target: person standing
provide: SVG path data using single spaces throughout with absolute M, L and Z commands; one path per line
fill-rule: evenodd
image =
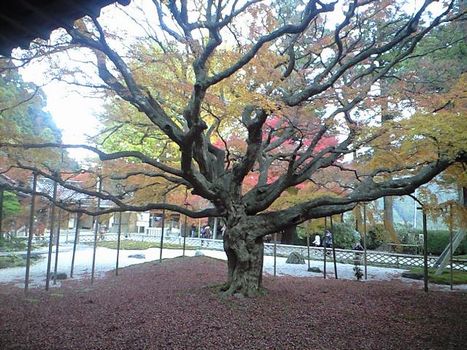
M 325 231 L 325 236 L 323 241 L 323 245 L 324 245 L 328 248 L 332 247 L 332 233 L 328 230 Z
M 197 232 L 195 224 L 192 224 L 191 227 L 190 231 L 190 235 L 192 238 L 196 236 L 196 230 Z
M 205 238 L 209 238 L 208 239 L 212 237 L 212 233 L 209 225 L 208 224 L 205 228 L 204 233 Z
M 319 234 L 317 233 L 315 233 L 315 237 L 313 242 L 312 243 L 314 246 L 319 247 L 321 244 L 321 238 Z

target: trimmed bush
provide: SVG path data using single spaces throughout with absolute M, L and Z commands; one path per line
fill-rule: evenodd
M 428 233 L 428 253 L 435 255 L 440 255 L 449 243 L 450 237 L 449 231 L 445 230 L 429 230 Z M 460 255 L 467 254 L 467 239 L 464 239 L 454 253 L 456 255 Z M 418 233 L 422 234 L 422 230 Z
M 355 246 L 355 244 L 359 242 L 361 238 L 360 234 L 354 229 L 353 225 L 346 223 L 335 223 L 332 227 L 331 231 L 334 237 L 334 243 L 336 248 L 351 249 Z
M 448 230 L 428 230 L 428 253 L 432 255 L 440 255 L 444 250 L 448 244 L 450 239 L 450 235 Z M 414 229 L 401 226 L 396 227 L 401 243 L 410 244 L 415 244 L 419 243 L 418 239 L 419 235 L 423 234 L 423 230 L 414 230 Z M 454 253 L 456 255 L 460 255 L 467 254 L 467 239 L 464 239 Z M 407 251 L 403 250 L 404 253 L 414 253 L 411 251 Z

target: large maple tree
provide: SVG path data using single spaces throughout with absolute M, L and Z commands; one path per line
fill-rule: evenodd
M 350 210 L 358 203 L 389 195 L 409 194 L 454 163 L 467 160 L 463 147 L 439 148 L 429 135 L 400 132 L 404 123 L 392 122 L 382 126 L 374 122 L 380 80 L 390 75 L 401 62 L 417 58 L 413 53 L 416 46 L 432 29 L 463 16 L 453 9 L 454 1 L 450 2 L 435 16 L 428 14 L 432 1 L 426 1 L 409 14 L 398 1 L 279 1 L 269 4 L 258 1 L 216 1 L 198 2 L 153 0 L 154 12 L 146 12 L 146 19 L 131 15 L 149 36 L 127 50 L 119 39 L 119 29 L 96 18 L 86 18 L 65 29 L 73 50 L 83 49 L 92 55 L 97 78 L 86 83 L 105 90 L 112 102 L 98 146 L 79 146 L 95 152 L 104 163 L 119 161 L 108 176 L 127 185 L 127 196 L 88 189 L 85 193 L 112 201 L 118 210 L 170 209 L 192 217 L 221 217 L 225 220 L 224 247 L 228 260 L 228 279 L 223 289 L 226 294 L 256 295 L 261 289 L 263 237 L 313 218 L 318 218 Z M 398 163 L 393 157 L 361 167 L 347 165 L 346 156 L 380 147 L 403 143 L 404 138 L 411 137 L 411 144 L 416 150 L 417 142 L 426 150 L 440 150 L 419 153 L 412 148 L 404 160 Z M 198 210 L 190 206 L 162 201 L 163 195 L 147 191 L 156 183 L 171 190 L 181 188 L 210 202 L 211 206 Z M 79 147 L 73 145 L 10 143 L 7 149 L 20 148 Z M 63 179 L 58 179 L 62 186 L 79 190 Z M 39 170 L 42 176 L 53 178 L 51 171 Z M 294 200 L 284 200 L 284 193 L 292 192 Z M 452 130 L 461 139 L 463 130 Z M 146 196 L 134 195 L 142 190 Z

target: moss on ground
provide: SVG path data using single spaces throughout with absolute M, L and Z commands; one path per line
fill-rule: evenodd
M 440 275 L 435 275 L 436 269 L 428 269 L 428 278 L 429 282 L 437 284 L 441 284 L 450 285 L 450 270 L 448 269 L 444 270 Z M 453 270 L 453 284 L 467 284 L 467 271 L 461 271 Z M 423 279 L 423 268 L 414 268 L 409 270 L 409 273 L 414 275 L 412 278 L 419 279 Z
M 27 248 L 27 241 L 26 239 L 16 238 L 7 239 L 3 238 L 0 238 L 0 251 L 8 252 L 13 251 L 17 251 L 26 250 Z
M 26 257 L 21 255 L 20 255 L 10 254 L 12 255 L 0 256 L 0 269 L 15 267 L 22 267 L 26 266 Z M 41 257 L 36 255 L 32 255 L 31 258 L 31 264 L 32 264 L 42 259 Z
M 120 250 L 143 250 L 151 248 L 159 248 L 161 243 L 155 242 L 135 241 L 131 240 L 121 240 Z M 117 249 L 117 241 L 101 241 L 96 243 L 98 247 L 103 247 L 111 249 Z M 175 244 L 165 243 L 164 246 L 165 249 L 183 249 L 183 246 L 179 244 Z M 185 249 L 195 249 L 193 246 L 186 245 Z

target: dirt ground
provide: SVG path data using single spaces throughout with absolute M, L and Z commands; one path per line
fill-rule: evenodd
M 32 289 L 25 297 L 23 290 L 11 284 L 0 284 L 0 349 L 275 349 L 465 349 L 467 342 L 467 294 L 463 292 L 450 292 L 432 291 L 426 295 L 419 287 L 396 280 L 367 282 L 283 276 L 277 277 L 265 276 L 263 282 L 268 292 L 265 296 L 249 299 L 221 298 L 217 286 L 226 280 L 226 262 L 206 257 L 187 257 L 135 265 L 120 270 L 119 277 L 110 272 L 91 286 L 88 280 L 70 280 L 46 293 L 43 289 Z

